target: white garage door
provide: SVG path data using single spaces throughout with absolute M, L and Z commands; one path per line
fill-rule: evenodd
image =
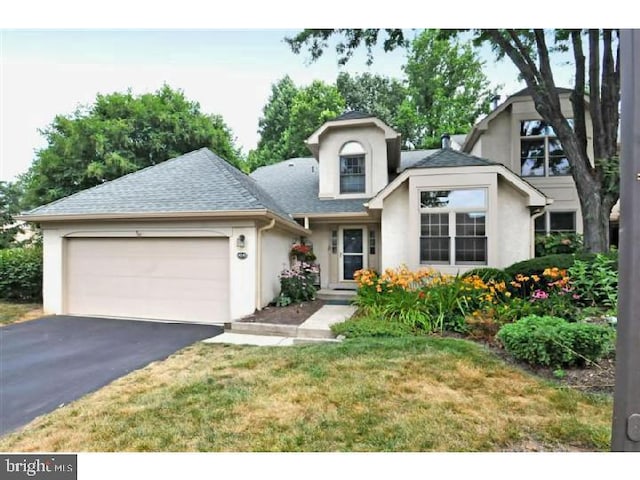
M 67 240 L 66 263 L 66 312 L 72 314 L 209 322 L 229 322 L 229 251 L 228 238 L 73 238 Z

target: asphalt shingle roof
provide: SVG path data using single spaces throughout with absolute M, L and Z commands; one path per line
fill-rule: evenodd
M 319 188 L 318 162 L 313 158 L 295 158 L 271 165 L 259 168 L 252 173 L 251 177 L 285 209 L 292 214 L 315 213 L 363 212 L 366 199 L 332 200 L 322 200 L 318 198 Z
M 473 166 L 499 165 L 497 163 L 478 157 L 450 149 L 441 149 L 408 167 L 412 169 L 423 168 L 443 168 L 450 167 Z
M 293 221 L 284 208 L 280 205 L 252 179 L 207 149 L 203 148 L 102 184 L 29 211 L 25 215 L 60 215 L 126 213 L 152 213 L 262 210 L 267 209 L 289 221 Z
M 366 112 L 355 110 L 352 111 L 349 111 L 342 114 L 332 119 L 333 121 L 342 120 L 348 120 L 368 118 L 372 117 L 374 116 Z

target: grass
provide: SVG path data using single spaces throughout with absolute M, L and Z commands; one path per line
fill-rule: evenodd
M 249 347 L 197 344 L 116 381 L 97 392 L 34 421 L 23 430 L 0 439 L 0 451 L 451 451 L 576 450 L 601 451 L 609 449 L 612 403 L 609 397 L 584 394 L 547 383 L 504 363 L 477 344 L 458 339 L 405 337 L 392 339 L 353 339 L 339 344 L 307 345 L 291 347 Z
M 42 306 L 38 304 L 12 303 L 10 302 L 0 301 L 0 325 L 7 325 L 9 324 L 32 319 L 42 316 Z

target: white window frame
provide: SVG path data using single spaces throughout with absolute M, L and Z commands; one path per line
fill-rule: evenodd
M 424 188 L 418 189 L 419 223 L 419 233 L 418 248 L 421 249 L 420 245 L 422 237 L 421 233 L 422 219 L 422 214 L 440 214 L 444 213 L 448 214 L 449 246 L 449 262 L 441 261 L 422 260 L 421 255 L 421 251 L 419 251 L 418 256 L 420 264 L 425 265 L 442 265 L 457 266 L 488 265 L 489 253 L 489 215 L 488 211 L 489 193 L 489 188 L 485 186 L 469 186 L 467 187 L 458 187 Z M 472 237 L 475 238 L 485 238 L 486 242 L 485 247 L 485 258 L 484 262 L 470 262 L 466 261 L 460 262 L 456 260 L 456 249 L 455 240 L 457 237 L 457 228 L 456 213 L 484 213 L 485 223 L 485 237 Z M 464 191 L 467 190 L 484 190 L 484 206 L 480 207 L 422 207 L 421 202 L 421 196 L 423 192 L 452 191 Z
M 535 135 L 525 136 L 519 135 L 518 150 L 518 158 L 520 170 L 520 175 L 524 178 L 545 178 L 564 177 L 571 176 L 570 168 L 567 174 L 557 174 L 553 175 L 549 173 L 550 171 L 549 163 L 550 159 L 549 148 L 549 140 L 559 140 L 557 135 Z M 523 140 L 544 140 L 544 175 L 524 175 L 522 171 L 522 144 Z M 542 122 L 547 123 L 541 119 L 523 119 L 518 122 L 518 131 L 521 132 L 522 124 L 526 122 Z M 568 119 L 569 121 L 573 121 L 573 119 Z

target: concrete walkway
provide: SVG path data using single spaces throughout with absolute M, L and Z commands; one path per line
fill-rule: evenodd
M 255 328 L 253 333 L 239 333 L 226 331 L 221 335 L 204 340 L 205 343 L 215 343 L 262 346 L 287 346 L 295 344 L 322 341 L 336 341 L 330 329 L 331 325 L 342 322 L 351 317 L 356 312 L 356 307 L 347 305 L 324 305 L 297 328 L 295 337 L 276 336 L 268 333 L 274 329 L 265 323 L 265 335 L 258 334 L 261 324 L 252 324 Z

